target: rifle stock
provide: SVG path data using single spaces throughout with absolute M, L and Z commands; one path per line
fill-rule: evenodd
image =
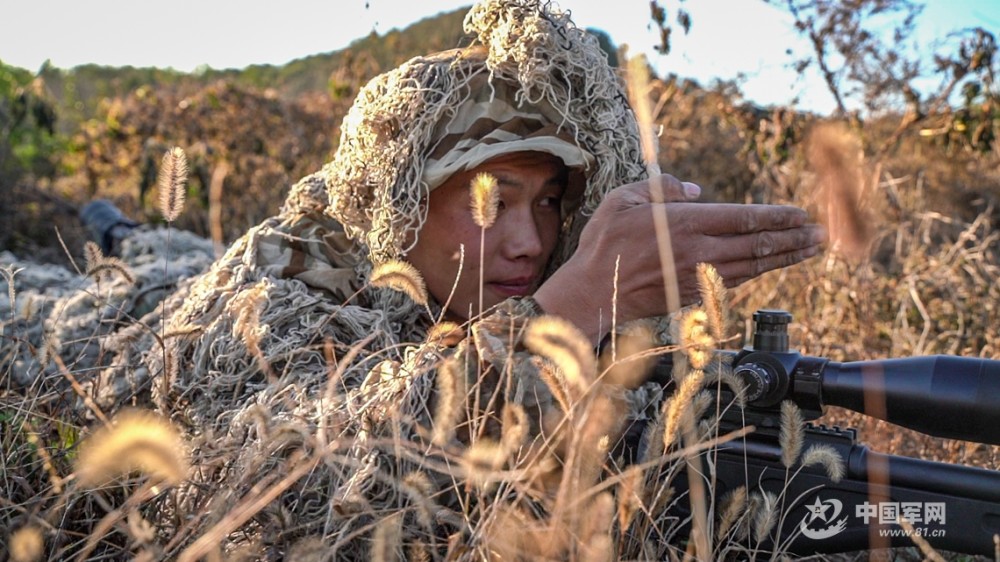
M 731 406 L 721 414 L 720 436 L 753 424 L 755 432 L 706 452 L 703 466 L 713 466 L 710 485 L 717 503 L 730 491 L 744 485 L 748 492 L 767 491 L 783 498 L 781 521 L 762 544 L 742 544 L 748 548 L 783 551 L 801 555 L 855 551 L 892 546 L 913 546 L 911 534 L 919 534 L 935 548 L 957 552 L 994 555 L 994 534 L 1000 534 L 1000 472 L 874 452 L 858 442 L 855 430 L 806 424 L 803 451 L 820 444 L 832 447 L 844 461 L 845 475 L 835 483 L 821 466 L 785 468 L 779 442 L 781 401 L 792 400 L 800 407 L 806 420 L 815 420 L 827 405 L 841 406 L 935 436 L 1000 445 L 1000 361 L 946 356 L 921 357 L 844 363 L 789 352 L 784 327 L 792 317 L 784 311 L 757 311 L 754 344 L 738 352 L 718 351 L 747 386 L 745 410 Z M 668 357 L 658 366 L 652 380 L 669 385 L 671 364 Z M 683 500 L 674 508 L 682 521 L 690 515 Z M 907 517 L 914 530 L 904 531 L 896 517 Z M 677 482 L 679 489 L 687 489 L 683 474 Z M 722 404 L 729 404 L 733 396 L 725 392 Z

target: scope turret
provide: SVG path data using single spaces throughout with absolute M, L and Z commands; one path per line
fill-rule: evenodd
M 748 406 L 756 408 L 774 408 L 784 400 L 793 400 L 805 411 L 817 417 L 826 405 L 839 406 L 934 436 L 995 444 L 1000 444 L 1000 361 L 943 355 L 837 363 L 824 358 L 804 356 L 789 349 L 787 326 L 793 317 L 788 312 L 779 310 L 759 310 L 754 316 L 753 344 L 737 354 L 733 363 L 734 373 L 746 383 Z

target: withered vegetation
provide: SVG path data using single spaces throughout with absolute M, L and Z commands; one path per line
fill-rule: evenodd
M 615 342 L 614 356 L 594 357 L 588 343 L 557 319 L 541 318 L 527 328 L 525 344 L 540 356 L 535 365 L 560 414 L 539 419 L 515 404 L 492 405 L 487 414 L 469 407 L 479 390 L 466 381 L 467 365 L 446 362 L 439 366 L 426 445 L 435 453 L 418 459 L 431 469 L 400 473 L 395 484 L 406 495 L 405 510 L 370 515 L 375 559 L 505 559 L 716 558 L 745 555 L 772 532 L 787 498 L 733 489 L 716 512 L 704 508 L 700 539 L 688 551 L 676 522 L 658 516 L 676 501 L 708 503 L 712 489 L 677 490 L 674 485 L 702 451 L 720 438 L 713 410 L 715 384 L 740 385 L 711 364 L 710 348 L 741 346 L 745 320 L 757 308 L 782 308 L 794 313 L 791 338 L 801 352 L 842 361 L 943 353 L 1000 359 L 1000 142 L 984 146 L 984 122 L 999 130 L 997 118 L 978 120 L 965 136 L 947 108 L 921 118 L 920 126 L 900 127 L 906 117 L 889 112 L 864 122 L 831 122 L 784 108 L 761 109 L 742 102 L 725 84 L 709 90 L 675 78 L 648 83 L 653 119 L 661 128 L 659 167 L 703 186 L 709 200 L 800 204 L 825 220 L 835 241 L 831 250 L 803 265 L 771 273 L 727 293 L 711 268 L 698 271 L 704 304 L 681 315 L 673 348 L 657 348 L 643 330 Z M 325 560 L 317 529 L 303 529 L 285 505 L 298 481 L 324 466 L 358 469 L 343 460 L 348 447 L 272 419 L 263 407 L 256 413 L 257 431 L 270 437 L 274 454 L 240 467 L 218 466 L 223 454 L 205 440 L 192 452 L 168 421 L 143 414 L 107 417 L 92 403 L 86 420 L 53 407 L 81 390 L 72 365 L 55 365 L 68 384 L 40 387 L 34 396 L 11 392 L 9 382 L 0 382 L 0 529 L 0 556 L 15 560 L 220 558 L 223 537 L 243 536 L 243 550 L 224 553 L 234 558 L 258 556 L 253 538 L 271 531 L 289 543 L 288 558 Z M 30 185 L 41 195 L 14 201 L 12 229 L 48 210 L 43 220 L 58 229 L 70 254 L 93 276 L 132 279 L 125 266 L 89 247 L 70 209 L 93 197 L 110 197 L 132 217 L 194 231 L 227 242 L 278 209 L 292 181 L 321 167 L 334 151 L 338 124 L 350 100 L 315 92 L 289 97 L 221 80 L 207 86 L 142 87 L 107 101 L 76 135 L 80 149 L 63 154 L 64 176 Z M 654 409 L 647 432 L 655 437 L 629 467 L 614 453 L 610 436 L 621 430 L 615 386 L 633 387 L 659 354 L 675 352 L 677 388 Z M 862 439 L 879 451 L 996 469 L 1000 464 L 997 447 L 925 436 L 832 408 L 820 422 L 860 427 Z M 194 506 L 219 511 L 215 526 L 202 533 L 201 511 L 178 500 L 188 471 L 243 470 L 241 500 Z M 798 413 L 786 405 L 782 431 L 785 466 L 820 465 L 837 481 L 845 469 L 836 451 L 822 446 L 803 447 Z M 15 288 L 25 272 L 0 263 L 0 338 L 18 339 L 32 308 Z M 370 281 L 427 301 L 420 277 L 397 263 L 377 268 Z M 187 152 L 191 177 L 181 193 L 176 182 L 156 185 L 163 153 L 176 144 Z M 264 368 L 256 295 L 248 293 L 235 328 Z M 427 337 L 438 346 L 460 346 L 468 327 L 442 322 Z M 363 501 L 346 491 L 336 504 L 313 505 L 314 497 L 301 496 L 308 510 L 366 510 Z M 55 235 L 32 243 L 42 257 L 66 260 Z M 474 494 L 498 500 L 447 512 L 440 505 L 453 496 L 466 500 Z M 44 366 L 56 347 L 81 343 L 48 341 L 34 352 Z M 498 439 L 467 439 L 475 427 L 498 426 Z M 403 543 L 403 524 L 427 529 L 422 539 Z M 256 480 L 253 471 L 266 465 L 282 477 Z M 13 368 L 0 356 L 0 381 L 9 381 Z M 413 461 L 412 444 L 392 443 Z M 441 538 L 440 528 L 462 528 L 466 529 Z M 337 434 L 337 418 L 321 431 Z M 450 475 L 450 481 L 432 480 L 429 473 Z

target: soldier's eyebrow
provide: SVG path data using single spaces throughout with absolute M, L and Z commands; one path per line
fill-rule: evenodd
M 494 177 L 497 179 L 498 185 L 519 188 L 524 188 L 524 182 L 516 178 L 516 176 L 509 175 L 503 172 L 493 172 Z M 557 186 L 561 189 L 565 189 L 568 182 L 568 175 L 561 171 L 556 171 L 550 177 L 546 179 L 543 185 L 544 187 Z

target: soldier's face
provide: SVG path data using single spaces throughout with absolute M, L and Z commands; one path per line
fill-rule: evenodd
M 561 224 L 560 208 L 567 181 L 567 170 L 561 159 L 546 153 L 520 152 L 500 156 L 468 171 L 457 173 L 431 193 L 426 221 L 419 233 L 418 241 L 406 259 L 421 272 L 433 297 L 444 306 L 455 287 L 447 309 L 451 319 L 464 320 L 479 314 L 480 275 L 482 271 L 482 297 L 484 311 L 510 297 L 529 295 L 538 288 L 544 269 L 557 243 Z M 484 248 L 480 251 L 481 228 L 474 222 L 470 207 L 470 182 L 483 171 L 497 178 L 500 202 L 496 222 L 485 231 Z M 464 247 L 464 260 L 459 259 Z

